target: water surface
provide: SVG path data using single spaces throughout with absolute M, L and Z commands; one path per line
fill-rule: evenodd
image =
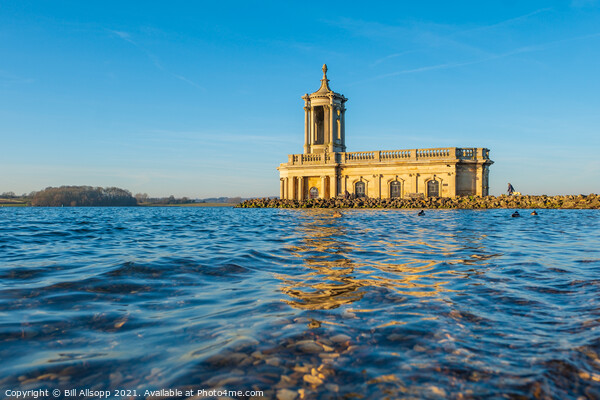
M 430 210 L 421 218 L 412 210 L 345 210 L 343 218 L 332 218 L 332 210 L 233 209 L 227 208 L 0 208 L 0 388 L 15 390 L 42 388 L 138 389 L 172 388 L 262 390 L 267 398 L 301 393 L 310 398 L 600 398 L 600 212 L 596 210 L 542 210 L 537 217 L 510 218 L 511 210 Z

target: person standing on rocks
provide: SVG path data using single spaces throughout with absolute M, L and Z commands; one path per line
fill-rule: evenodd
M 512 196 L 515 191 L 514 187 L 510 184 L 512 183 L 508 183 L 508 195 L 511 196 Z

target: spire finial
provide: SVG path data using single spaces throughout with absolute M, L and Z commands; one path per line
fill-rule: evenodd
M 326 64 L 323 64 L 322 69 L 323 73 L 323 77 L 321 80 L 321 85 L 318 91 L 314 93 L 320 92 L 318 93 L 326 93 L 331 91 L 328 84 L 329 80 L 326 74 L 328 69 Z

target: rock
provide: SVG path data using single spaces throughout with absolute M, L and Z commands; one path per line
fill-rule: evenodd
M 334 351 L 334 348 L 326 345 L 324 344 L 320 344 L 322 345 L 325 352 L 330 352 Z
M 294 385 L 297 381 L 297 380 L 290 376 L 285 375 L 281 375 L 280 380 L 280 381 L 277 386 L 280 387 L 288 387 Z
M 343 334 L 338 334 L 336 335 L 331 337 L 330 340 L 335 343 L 343 343 L 347 342 L 351 340 L 351 337 L 347 335 Z
M 297 398 L 298 394 L 297 392 L 287 389 L 281 389 L 277 391 L 277 395 L 276 395 L 278 400 L 294 400 Z
M 339 386 L 336 384 L 326 384 L 325 387 L 328 391 L 335 392 L 335 393 L 339 392 Z
M 306 374 L 308 375 L 304 375 L 303 380 L 313 385 L 317 386 L 322 384 L 323 382 L 319 377 Z
M 243 361 L 246 357 L 246 355 L 242 353 L 226 353 L 224 354 L 217 354 L 212 356 L 207 359 L 207 363 L 218 366 L 237 365 Z
M 324 350 L 322 346 L 311 340 L 306 340 L 308 341 L 302 341 L 297 343 L 296 345 L 299 350 L 305 353 L 320 353 Z
M 259 359 L 263 359 L 264 357 L 264 356 L 261 352 L 257 350 L 258 351 L 254 351 L 251 355 L 253 357 Z
M 277 357 L 273 357 L 265 360 L 265 362 L 267 365 L 278 366 L 281 364 L 281 359 Z
M 319 353 L 319 357 L 325 359 L 331 359 L 339 357 L 339 354 L 335 353 Z
M 432 198 L 420 199 L 416 198 L 394 199 L 365 198 L 361 199 L 327 199 L 305 200 L 255 199 L 245 201 L 235 206 L 242 208 L 262 208 L 266 207 L 289 208 L 408 208 L 448 208 L 471 209 L 506 208 L 569 208 L 596 209 L 600 208 L 600 200 L 596 194 L 588 195 L 550 196 L 510 196 L 502 195 L 498 197 L 492 196 L 483 197 L 471 196 L 461 196 L 454 198 Z

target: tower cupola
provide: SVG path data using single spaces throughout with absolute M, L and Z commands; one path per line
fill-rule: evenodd
M 320 153 L 329 152 L 346 152 L 345 139 L 345 103 L 348 99 L 344 96 L 331 90 L 329 86 L 329 80 L 327 77 L 327 67 L 325 63 L 322 68 L 323 76 L 319 89 L 311 94 L 305 94 L 302 98 L 305 102 L 305 129 L 304 154 Z

